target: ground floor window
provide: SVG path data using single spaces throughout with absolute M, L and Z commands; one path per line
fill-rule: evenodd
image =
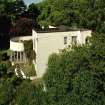
M 71 41 L 72 39 L 72 44 L 77 44 L 77 36 L 72 36 Z

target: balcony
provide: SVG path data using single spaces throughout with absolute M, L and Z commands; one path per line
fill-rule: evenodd
M 10 40 L 10 47 L 11 55 L 10 60 L 11 62 L 20 63 L 26 63 L 27 61 L 27 60 L 24 50 L 24 43 L 23 42 L 25 41 L 32 40 L 32 36 L 22 36 L 20 37 L 15 37 Z

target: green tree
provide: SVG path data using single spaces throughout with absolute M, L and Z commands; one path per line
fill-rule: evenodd
M 91 105 L 101 105 L 105 104 L 104 97 L 105 99 L 105 87 L 104 89 L 105 83 L 105 78 L 104 80 L 105 72 L 105 66 L 104 68 L 105 63 L 104 61 L 105 53 L 103 49 L 105 48 L 104 34 L 99 34 L 95 33 L 92 38 L 91 41 L 91 45 L 75 46 L 74 45 L 71 51 L 71 48 L 68 48 L 64 50 L 60 53 L 51 55 L 48 62 L 48 67 L 47 72 L 44 77 L 45 84 L 47 89 L 48 99 L 47 103 L 45 104 L 52 105 L 52 104 L 59 105 Z
M 11 104 L 14 99 L 15 88 L 14 88 L 13 84 L 12 84 L 10 79 L 5 79 L 5 77 L 3 81 L 3 79 L 1 80 L 0 78 L 0 105 L 10 105 L 10 102 Z
M 9 42 L 11 35 L 9 34 L 10 32 L 10 30 L 13 24 L 15 24 L 16 20 L 26 11 L 26 6 L 23 1 L 24 0 L 1 0 L 0 3 L 0 49 L 4 49 L 2 48 L 8 49 L 9 47 Z
M 33 29 L 35 25 L 32 19 L 26 18 L 20 18 L 16 21 L 15 25 L 13 25 L 11 29 L 10 34 L 12 37 L 15 36 L 26 36 L 31 34 L 32 33 L 32 29 Z
M 7 68 L 5 63 L 0 63 L 0 77 L 5 75 L 7 72 Z
M 28 11 L 27 9 L 29 16 L 29 18 L 36 20 L 36 19 L 38 16 L 40 12 L 39 13 L 38 6 L 35 4 L 33 3 L 28 6 Z
M 9 46 L 9 42 L 10 36 L 9 35 L 10 29 L 12 25 L 10 16 L 5 15 L 1 15 L 0 18 L 0 49 L 6 49 L 7 48 L 8 50 Z
M 40 97 L 43 97 L 43 92 L 41 87 L 40 86 L 36 87 L 36 86 L 30 83 L 30 81 L 24 81 L 20 86 L 17 91 L 16 102 L 17 105 L 42 105 L 42 98 Z
M 104 19 L 105 15 L 104 11 L 105 9 L 105 1 L 103 0 L 46 0 L 42 1 L 42 2 L 38 4 L 40 12 L 41 12 L 39 16 L 38 17 L 38 21 L 41 27 L 43 24 L 44 26 L 53 25 L 65 25 L 69 26 L 74 27 L 86 28 L 91 29 L 98 32 L 103 33 L 105 32 L 104 30 L 105 22 L 105 17 Z

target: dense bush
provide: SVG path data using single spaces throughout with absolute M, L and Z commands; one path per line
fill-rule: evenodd
M 44 96 L 43 96 L 44 94 L 42 86 L 41 86 L 42 84 L 37 85 L 37 86 L 34 84 L 29 80 L 24 80 L 20 78 L 17 78 L 14 74 L 14 69 L 11 74 L 11 71 L 10 73 L 11 68 L 11 64 L 10 66 L 8 62 L 3 62 L 1 63 L 0 61 L 0 105 L 42 105 L 42 100 Z
M 45 84 L 47 89 L 48 96 L 48 101 L 49 101 L 48 105 L 56 104 L 57 105 L 90 105 L 88 104 L 95 105 L 101 105 L 105 104 L 104 97 L 105 99 L 105 87 L 104 89 L 105 83 L 105 78 L 104 80 L 105 72 L 105 66 L 104 68 L 105 62 L 105 51 L 104 53 L 105 45 L 105 41 L 104 39 L 105 35 L 103 34 L 96 34 L 98 33 L 94 34 L 91 40 L 91 45 L 78 46 L 74 46 L 72 49 L 72 51 L 70 48 L 66 49 L 61 53 L 59 54 L 55 54 L 51 55 L 48 62 L 48 66 L 46 75 L 44 77 Z

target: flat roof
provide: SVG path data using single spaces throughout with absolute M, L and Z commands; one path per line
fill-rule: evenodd
M 79 28 L 75 28 L 67 27 L 63 26 L 65 27 L 54 28 L 50 29 L 51 28 L 40 29 L 36 29 L 34 30 L 38 33 L 48 33 L 59 32 L 63 32 L 76 31 L 88 31 L 88 29 Z

